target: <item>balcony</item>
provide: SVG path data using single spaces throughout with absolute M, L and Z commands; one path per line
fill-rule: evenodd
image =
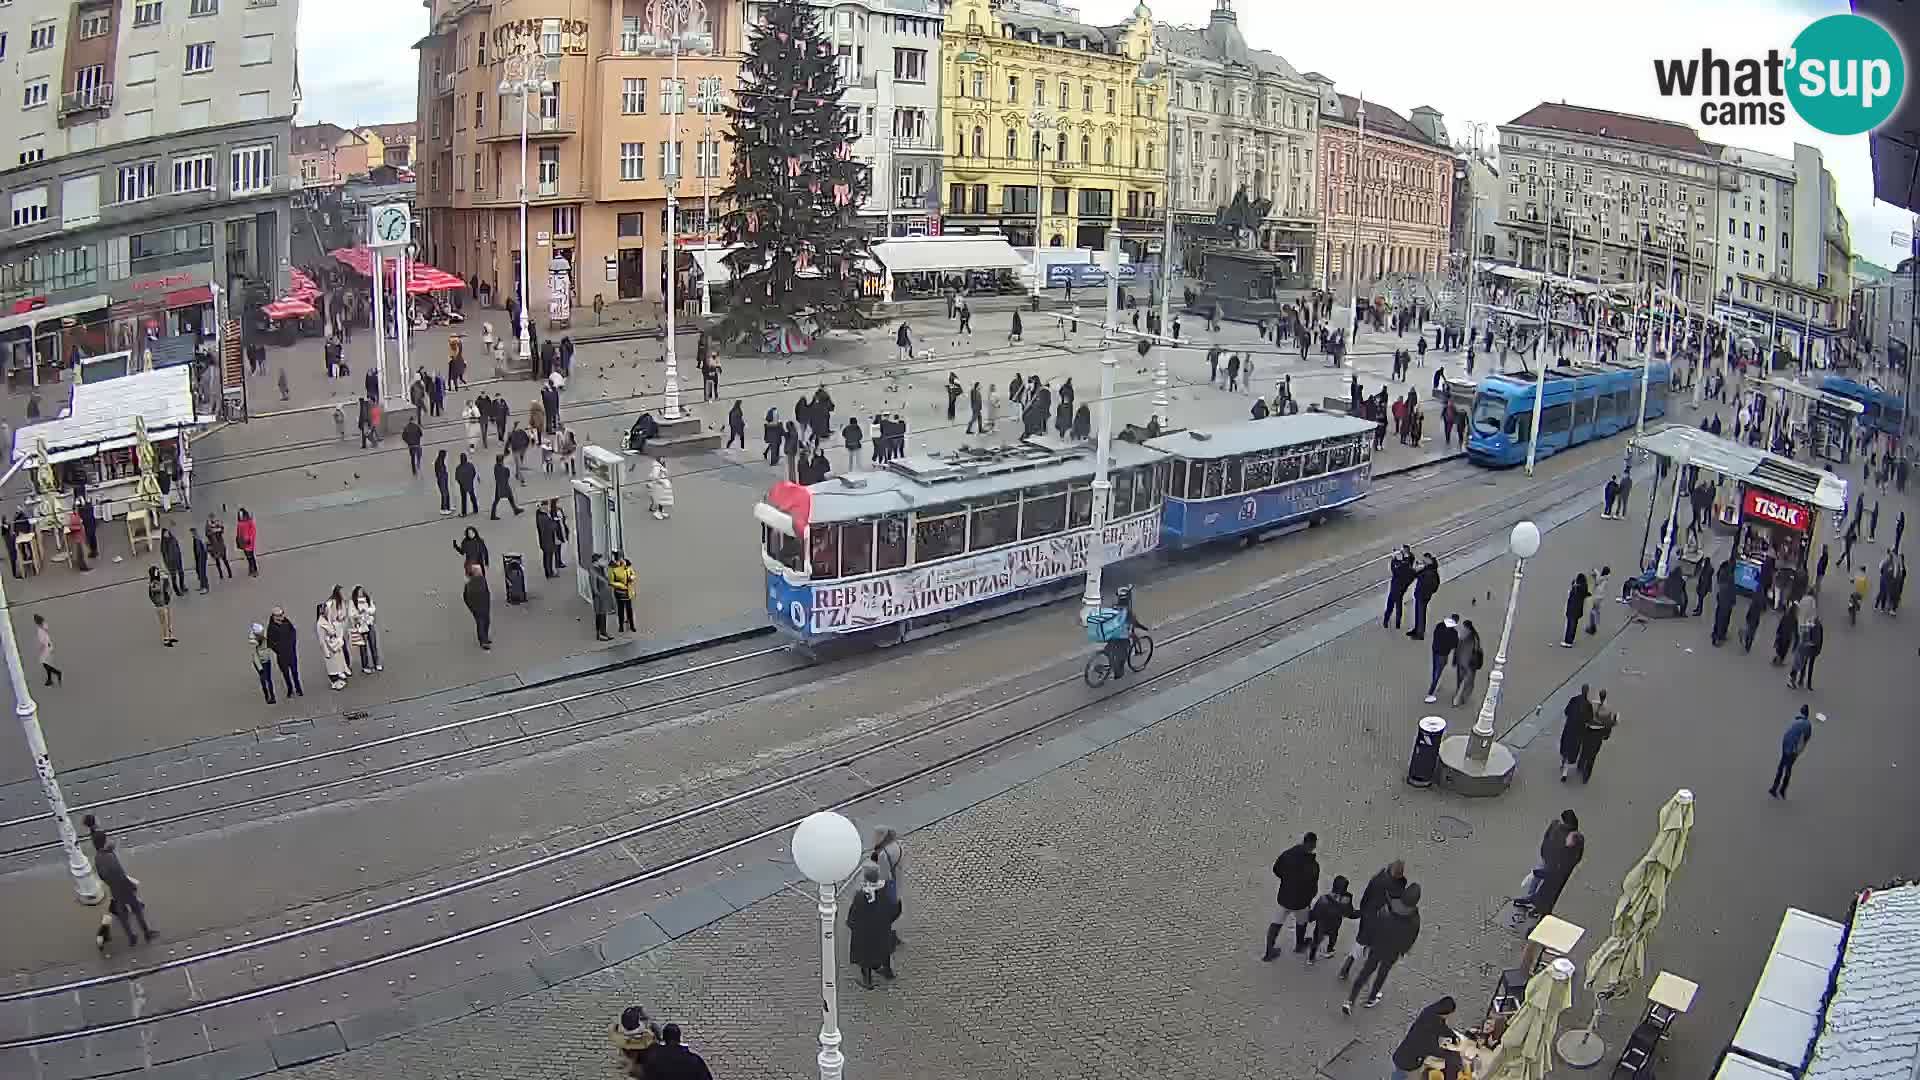
M 110 110 L 113 100 L 113 84 L 107 83 L 63 93 L 57 115 L 63 119 L 73 115 L 96 110 Z
M 619 39 L 620 53 L 628 56 L 670 54 L 675 51 L 675 45 L 681 55 L 711 54 L 715 52 L 711 34 L 697 32 L 685 33 L 676 38 L 656 35 L 650 31 L 622 32 Z
M 433 88 L 436 96 L 445 96 L 454 93 L 456 86 L 456 76 L 452 73 L 441 73 L 435 75 L 433 81 Z
M 528 141 L 549 141 L 578 134 L 578 114 L 569 112 L 554 117 L 532 116 L 526 120 Z M 495 131 L 490 134 L 476 136 L 476 141 L 483 143 L 497 143 L 517 140 L 520 134 L 519 119 L 515 117 L 502 117 L 497 122 Z

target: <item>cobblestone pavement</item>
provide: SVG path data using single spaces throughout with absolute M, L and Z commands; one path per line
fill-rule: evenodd
M 530 517 L 466 522 L 440 518 L 430 467 L 434 452 L 448 449 L 450 467 L 468 444 L 457 420 L 428 426 L 426 466 L 414 476 L 396 438 L 374 451 L 334 437 L 330 418 L 310 413 L 227 428 L 196 443 L 195 507 L 169 521 L 181 535 L 215 512 L 230 524 L 239 507 L 249 508 L 261 527 L 262 578 L 215 581 L 208 597 L 189 592 L 175 606 L 179 647 L 163 650 L 140 582 L 153 555 L 129 556 L 125 534 L 112 524 L 101 528 L 102 557 L 87 576 L 64 569 L 10 584 L 9 597 L 23 615 L 45 614 L 71 671 L 88 673 L 99 657 L 113 657 L 110 678 L 84 679 L 41 695 L 50 747 L 63 769 L 290 719 L 315 718 L 501 677 L 595 648 L 586 609 L 569 575 L 550 585 L 533 574 L 530 605 L 505 609 L 495 576 L 496 629 L 502 647 L 485 654 L 473 646 L 453 546 L 464 524 L 476 524 L 493 552 L 538 553 Z M 1097 395 L 1098 345 L 1085 332 L 1073 342 L 1031 320 L 1026 344 L 1005 346 L 1006 315 L 981 314 L 974 342 L 954 342 L 942 319 L 918 323 L 933 357 L 902 367 L 882 331 L 834 343 L 819 356 L 728 359 L 728 393 L 718 402 L 688 407 L 718 428 L 735 392 L 745 396 L 752 438 L 766 407 L 790 412 L 795 396 L 829 385 L 844 416 L 898 409 L 909 415 L 913 451 L 947 449 L 965 440 L 966 412 L 948 424 L 941 385 L 949 371 L 1003 385 L 1013 372 L 1074 379 L 1084 401 Z M 676 459 L 676 517 L 664 524 L 638 513 L 639 620 L 650 636 L 666 640 L 759 621 L 762 600 L 750 506 L 783 471 L 765 466 L 755 446 Z M 244 658 L 246 627 L 281 605 L 299 627 L 308 676 L 320 674 L 310 613 L 333 586 L 365 585 L 380 604 L 386 671 L 334 693 L 265 708 Z M 614 441 L 662 387 L 657 340 L 584 346 L 561 414 L 584 440 Z M 1184 422 L 1226 422 L 1246 417 L 1252 398 L 1206 385 L 1201 352 L 1176 358 L 1173 415 Z M 1151 411 L 1153 368 L 1128 353 L 1116 374 L 1116 422 L 1144 422 Z M 547 474 L 534 462 L 517 494 L 522 504 L 570 493 L 564 471 Z M 1418 450 L 1390 442 L 1377 467 L 1385 470 L 1448 453 L 1432 430 Z M 25 778 L 27 762 L 10 733 L 0 734 L 0 772 Z M 491 503 L 491 449 L 475 451 L 483 506 Z M 1220 340 L 1241 346 L 1254 341 L 1253 328 L 1227 324 Z M 1356 361 L 1370 387 L 1385 369 L 1385 355 Z M 1306 401 L 1318 358 L 1299 368 L 1296 391 Z M 1256 380 L 1267 395 L 1282 362 L 1263 361 Z M 1011 412 L 1003 412 L 996 439 L 1013 437 Z M 506 390 L 512 400 L 532 396 L 525 385 Z
M 1700 798 L 1695 839 L 1649 962 L 1699 981 L 1703 992 L 1665 1050 L 1673 1075 L 1702 1076 L 1734 1026 L 1785 906 L 1840 916 L 1856 888 L 1902 872 L 1920 834 L 1914 795 L 1898 769 L 1913 760 L 1911 634 L 1884 616 L 1831 625 L 1817 693 L 1792 692 L 1764 657 L 1706 646 L 1706 620 L 1628 624 L 1624 607 L 1606 604 L 1602 632 L 1570 651 L 1553 648 L 1565 581 L 1599 561 L 1624 562 L 1639 538 L 1633 522 L 1601 523 L 1591 513 L 1551 533 L 1527 572 L 1501 728 L 1519 726 L 1521 774 L 1513 791 L 1488 803 L 1407 788 L 1401 781 L 1427 664 L 1422 647 L 1367 627 L 910 837 L 900 982 L 865 992 L 841 974 L 851 1074 L 1308 1077 L 1344 1052 L 1331 1076 L 1373 1076 L 1414 1010 L 1444 991 L 1475 1016 L 1521 942 L 1501 921 L 1505 898 L 1531 864 L 1541 825 L 1566 805 L 1580 810 L 1590 847 L 1559 914 L 1589 929 L 1576 958 L 1598 945 L 1620 879 L 1650 839 L 1658 806 L 1681 785 Z M 622 1006 L 637 1002 L 681 1023 L 723 1077 L 799 1077 L 811 1074 L 817 978 L 812 905 L 784 894 L 636 959 L 482 1012 L 299 1069 L 301 1077 L 573 1077 L 612 1073 L 603 1028 Z M 1322 872 L 1360 879 L 1398 855 L 1425 889 L 1423 937 L 1391 981 L 1381 1010 L 1340 1017 L 1333 970 L 1256 960 L 1273 893 L 1267 864 L 1306 828 L 1320 832 Z M 1582 680 L 1609 689 L 1624 718 L 1590 786 L 1554 782 L 1559 703 Z M 1448 582 L 1435 606 L 1473 618 L 1493 645 L 1510 564 L 1499 561 Z M 1784 803 L 1762 791 L 1796 698 L 1828 713 Z M 1617 1003 L 1601 1028 L 1616 1049 L 1641 1002 Z M 1544 709 L 1544 732 L 1525 738 L 1533 702 Z M 1456 725 L 1470 723 L 1472 707 L 1444 711 Z M 881 824 L 885 812 L 855 810 L 865 825 Z M 1584 990 L 1567 1022 L 1585 1015 Z

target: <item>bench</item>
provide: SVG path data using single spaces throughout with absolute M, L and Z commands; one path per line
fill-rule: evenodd
M 1350 413 L 1351 403 L 1349 398 L 1327 396 L 1322 399 L 1319 411 L 1327 413 L 1346 415 Z
M 1683 613 L 1675 602 L 1664 596 L 1650 596 L 1636 591 L 1630 599 L 1630 607 L 1637 614 L 1650 619 L 1673 618 L 1680 617 Z

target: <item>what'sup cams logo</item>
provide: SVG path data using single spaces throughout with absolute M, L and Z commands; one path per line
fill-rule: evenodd
M 1835 14 L 1813 22 L 1800 33 L 1786 52 L 1770 48 L 1765 56 L 1729 59 L 1704 48 L 1698 57 L 1653 60 L 1657 85 L 1661 96 L 1702 99 L 1699 114 L 1702 126 L 1785 125 L 1788 103 L 1800 118 L 1817 130 L 1838 136 L 1867 132 L 1886 120 L 1900 103 L 1905 90 L 1905 62 L 1899 43 L 1877 21 L 1855 14 Z

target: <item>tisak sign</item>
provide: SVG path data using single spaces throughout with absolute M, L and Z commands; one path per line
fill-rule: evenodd
M 1776 524 L 1797 532 L 1807 532 L 1812 518 L 1806 506 L 1773 494 L 1755 489 L 1748 489 L 1744 499 L 1744 515 Z

